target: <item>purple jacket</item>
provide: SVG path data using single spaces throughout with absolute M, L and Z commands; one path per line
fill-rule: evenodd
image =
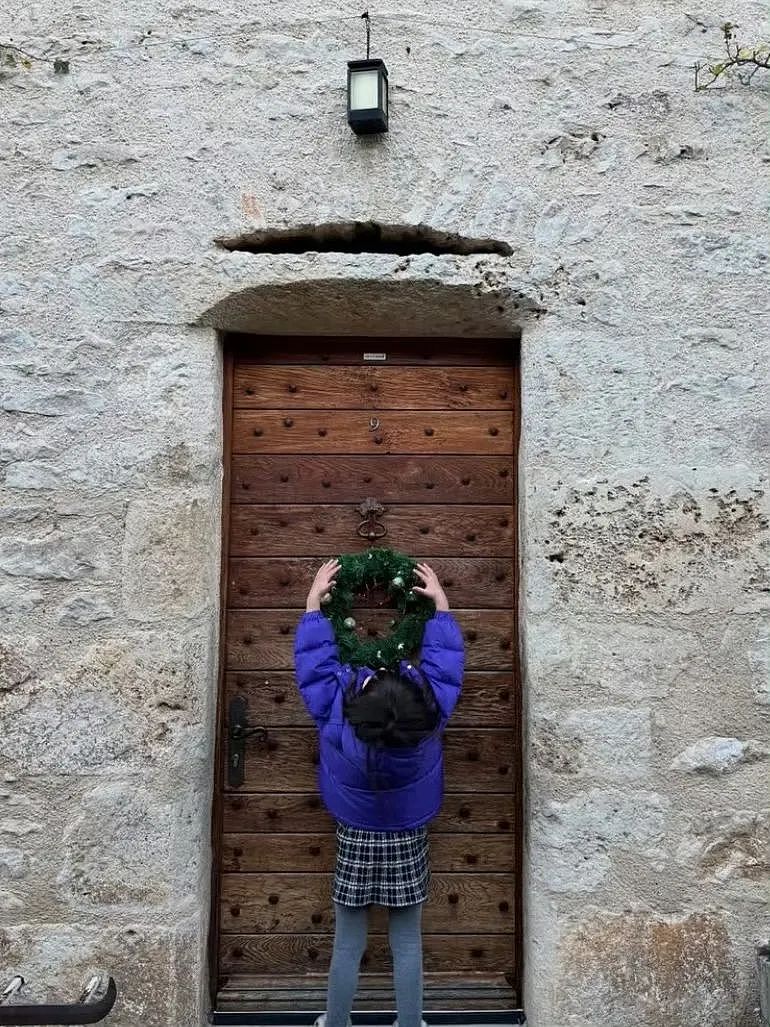
M 309 612 L 300 619 L 295 638 L 295 664 L 297 680 L 304 701 L 319 730 L 320 757 L 319 778 L 320 794 L 329 812 L 342 824 L 376 830 L 402 830 L 424 825 L 438 813 L 443 797 L 443 746 L 440 732 L 456 705 L 461 690 L 464 662 L 463 638 L 456 620 L 449 612 L 437 612 L 425 625 L 419 669 L 403 660 L 400 666 L 401 675 L 418 683 L 423 677 L 432 689 L 441 714 L 439 729 L 415 748 L 375 750 L 359 740 L 343 715 L 344 694 L 353 683 L 358 690 L 373 669 L 341 665 L 331 623 L 321 612 Z

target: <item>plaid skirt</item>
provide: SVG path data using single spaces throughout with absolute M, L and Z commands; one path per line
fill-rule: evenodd
M 430 879 L 427 827 L 389 832 L 359 829 L 340 824 L 337 828 L 337 854 L 332 896 L 335 903 L 347 906 L 361 907 L 373 904 L 398 907 L 412 905 L 426 901 Z

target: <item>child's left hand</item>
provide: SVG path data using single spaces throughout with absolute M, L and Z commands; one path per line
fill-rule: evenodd
M 334 584 L 334 580 L 340 569 L 340 561 L 335 558 L 327 561 L 321 566 L 316 574 L 307 597 L 306 612 L 320 611 L 322 598 L 328 593 Z

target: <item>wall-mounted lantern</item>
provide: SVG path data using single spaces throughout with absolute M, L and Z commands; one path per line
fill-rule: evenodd
M 388 132 L 388 73 L 384 61 L 380 59 L 370 59 L 370 47 L 371 27 L 369 14 L 367 10 L 361 15 L 366 31 L 366 59 L 348 61 L 347 100 L 348 123 L 356 134 L 371 134 Z
M 385 63 L 380 58 L 348 61 L 348 81 L 347 98 L 348 122 L 353 131 L 359 134 L 383 133 L 388 131 L 388 75 Z

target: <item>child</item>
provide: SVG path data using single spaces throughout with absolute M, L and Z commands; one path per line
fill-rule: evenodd
M 437 611 L 425 626 L 420 665 L 403 661 L 395 673 L 340 664 L 332 625 L 321 612 L 321 599 L 332 587 L 340 565 L 332 559 L 321 566 L 308 594 L 305 614 L 300 621 L 295 640 L 296 675 L 303 699 L 319 730 L 320 754 L 319 782 L 322 799 L 337 823 L 337 861 L 334 881 L 335 937 L 329 977 L 326 1015 L 316 1020 L 316 1027 L 347 1027 L 358 982 L 359 965 L 367 942 L 368 907 L 373 904 L 387 906 L 399 1027 L 422 1027 L 422 960 L 421 915 L 429 884 L 427 824 L 438 812 L 443 798 L 443 753 L 440 733 L 459 699 L 465 655 L 462 636 L 434 570 L 420 563 L 416 572 L 422 584 L 413 590 L 433 600 Z

